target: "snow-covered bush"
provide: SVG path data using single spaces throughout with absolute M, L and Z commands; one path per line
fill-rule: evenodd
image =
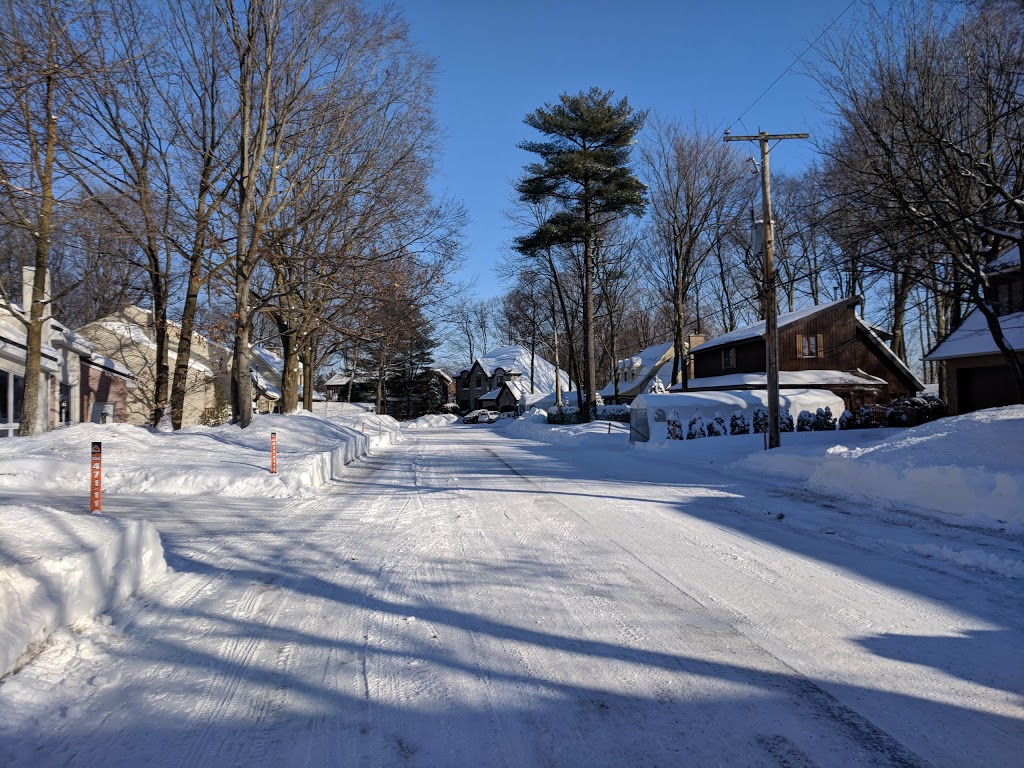
M 628 423 L 630 418 L 628 405 L 610 405 L 600 404 L 597 409 L 597 420 L 612 421 Z M 549 411 L 547 419 L 549 424 L 575 424 L 580 422 L 578 406 L 562 406 L 560 411 L 556 409 Z
M 755 408 L 753 420 L 754 428 L 754 433 L 764 433 L 768 431 L 768 412 L 766 408 L 759 406 Z M 779 409 L 778 415 L 779 429 L 780 432 L 794 432 L 795 428 L 795 422 L 789 411 L 788 407 L 784 406 Z
M 798 432 L 808 432 L 814 430 L 815 416 L 806 410 L 801 410 L 797 417 L 796 430 Z
M 885 419 L 875 415 L 876 411 L 869 405 L 865 404 L 860 407 L 855 414 L 847 409 L 841 416 L 838 422 L 838 429 L 844 430 L 874 428 L 881 426 Z
M 823 409 L 819 407 L 813 415 L 807 410 L 801 411 L 798 417 L 797 424 L 797 432 L 816 431 L 831 431 L 836 429 L 836 420 L 832 415 L 830 408 L 827 406 Z
M 611 405 L 603 404 L 598 406 L 597 413 L 598 420 L 613 421 L 628 423 L 630 419 L 628 405 Z
M 667 425 L 667 438 L 670 440 L 680 440 L 684 439 L 682 428 L 681 418 L 677 410 L 672 410 L 666 421 Z
M 702 415 L 698 408 L 689 421 L 687 430 L 686 439 L 692 439 L 703 438 L 708 436 L 707 428 Z
M 753 432 L 761 434 L 768 432 L 768 410 L 762 406 L 758 406 L 754 408 L 753 421 Z
M 662 381 L 659 376 L 655 376 L 651 382 L 647 390 L 647 394 L 665 394 L 667 391 Z
M 706 423 L 706 425 L 708 436 L 720 436 L 728 434 L 728 428 L 723 418 L 720 413 L 716 411 L 714 417 Z
M 778 419 L 779 418 L 779 433 L 790 432 L 794 432 L 795 428 L 794 420 L 789 411 L 788 407 L 784 406 L 779 409 Z
M 856 418 L 850 410 L 845 409 L 839 418 L 838 423 L 838 429 L 843 430 L 852 429 Z
M 918 396 L 899 398 L 891 403 L 886 413 L 886 426 L 908 427 L 915 426 L 946 416 L 946 404 L 935 396 L 928 394 Z
M 834 431 L 836 428 L 836 419 L 832 414 L 831 410 L 827 405 L 823 408 L 818 408 L 815 415 L 814 424 L 815 431 Z
M 595 403 L 598 408 L 602 408 L 605 404 L 602 396 L 598 393 L 595 397 Z
M 735 410 L 731 416 L 729 428 L 731 435 L 746 434 L 750 433 L 750 425 L 745 414 L 742 410 Z

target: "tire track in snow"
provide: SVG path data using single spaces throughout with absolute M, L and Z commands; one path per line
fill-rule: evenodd
M 838 736 L 846 743 L 850 764 L 875 765 L 923 766 L 927 763 L 895 738 L 876 726 L 868 719 L 846 705 L 748 635 L 743 626 L 693 595 L 665 575 L 667 571 L 654 565 L 569 504 L 558 500 L 559 505 L 613 546 L 641 565 L 645 571 L 655 576 L 657 581 L 723 619 L 736 638 L 743 638 L 755 653 L 762 656 L 764 671 L 752 668 L 746 672 L 767 689 L 784 688 L 792 705 L 798 710 L 809 709 L 823 720 L 834 725 L 833 737 Z M 546 490 L 519 471 L 503 457 L 488 448 L 490 453 L 512 473 L 542 493 Z M 766 734 L 761 746 L 778 744 L 774 735 Z M 621 617 L 612 623 L 621 631 L 630 622 Z M 753 557 L 749 566 L 753 572 L 765 572 Z M 588 598 L 580 589 L 573 590 L 582 599 Z M 625 632 L 625 640 L 632 641 L 632 633 Z M 734 617 L 741 615 L 732 611 Z

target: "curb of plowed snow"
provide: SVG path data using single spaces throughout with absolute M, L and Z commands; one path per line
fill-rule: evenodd
M 0 515 L 25 517 L 25 538 L 6 543 L 0 570 L 0 677 L 18 667 L 21 657 L 41 644 L 57 629 L 112 610 L 147 585 L 161 579 L 167 568 L 157 528 L 147 521 L 127 521 L 105 516 L 76 515 L 43 506 L 0 507 Z

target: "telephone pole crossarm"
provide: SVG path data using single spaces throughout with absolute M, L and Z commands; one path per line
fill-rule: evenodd
M 772 207 L 771 200 L 769 154 L 769 141 L 810 138 L 808 133 L 771 134 L 763 132 L 756 135 L 732 136 L 726 131 L 724 141 L 757 141 L 760 146 L 763 213 L 762 217 L 764 252 L 764 300 L 766 359 L 766 393 L 768 409 L 768 425 L 767 432 L 769 449 L 780 447 L 779 408 L 779 358 L 777 316 L 774 285 Z

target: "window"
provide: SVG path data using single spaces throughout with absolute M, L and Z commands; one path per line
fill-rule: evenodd
M 17 435 L 21 416 L 21 410 L 23 402 L 24 378 L 11 372 L 0 370 L 0 437 L 12 437 Z
M 797 337 L 797 353 L 800 357 L 809 358 L 816 358 L 822 356 L 822 334 L 814 335 L 801 335 Z
M 477 389 L 482 387 L 482 376 L 478 374 L 475 377 L 474 385 Z
M 736 367 L 736 351 L 734 347 L 729 348 L 722 349 L 722 370 L 734 370 Z
M 498 386 L 502 385 L 504 381 L 504 377 L 502 374 L 498 374 L 497 377 L 496 383 Z
M 1024 311 L 1024 281 L 1012 279 L 995 286 L 995 311 L 998 316 Z
M 71 385 L 60 381 L 59 386 L 58 411 L 58 424 L 62 426 L 71 425 L 73 416 L 72 411 L 72 403 L 73 391 Z

